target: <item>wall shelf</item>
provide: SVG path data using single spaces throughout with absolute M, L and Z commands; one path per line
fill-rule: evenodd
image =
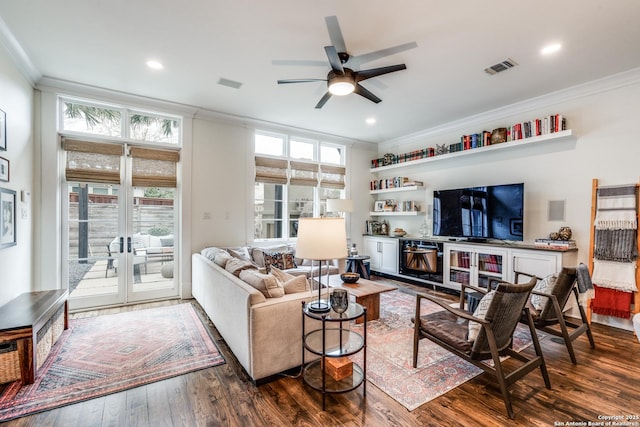
M 425 212 L 419 211 L 398 212 L 386 211 L 373 211 L 368 215 L 373 216 L 414 216 L 425 215 Z
M 565 141 L 575 141 L 577 138 L 571 129 L 559 132 L 551 133 L 529 138 L 492 145 L 466 150 L 415 160 L 374 168 L 370 168 L 370 173 L 375 173 L 418 165 L 434 162 L 449 160 L 471 155 L 477 155 L 498 150 L 506 150 L 550 143 L 556 144 Z
M 387 189 L 377 190 L 370 190 L 370 194 L 374 194 L 391 193 L 395 192 L 412 191 L 425 188 L 423 187 L 425 186 L 406 186 L 402 187 L 392 188 Z

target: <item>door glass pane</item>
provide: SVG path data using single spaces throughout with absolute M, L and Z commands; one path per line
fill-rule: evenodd
M 67 194 L 69 216 L 68 221 L 68 261 L 69 290 L 71 298 L 77 298 L 108 295 L 112 295 L 118 293 L 118 279 L 116 275 L 117 265 L 116 255 L 118 248 L 118 185 L 69 183 Z
M 169 288 L 173 288 L 174 232 L 174 223 L 175 219 L 174 204 L 175 190 L 170 188 L 133 187 L 132 239 L 133 265 L 133 291 L 138 292 Z
M 255 197 L 254 227 L 255 225 L 254 236 L 255 239 L 271 239 L 282 238 L 282 229 L 284 221 L 284 213 L 283 211 L 284 199 L 283 195 L 284 191 L 284 186 L 279 184 L 273 184 L 257 182 L 255 185 L 254 199 Z
M 288 210 L 289 216 L 289 237 L 293 238 L 297 237 L 298 222 L 299 218 L 309 217 L 313 217 L 314 195 L 314 187 L 304 186 L 299 186 L 289 185 L 289 206 Z

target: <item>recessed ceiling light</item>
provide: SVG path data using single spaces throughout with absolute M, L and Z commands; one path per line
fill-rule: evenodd
M 562 46 L 560 45 L 562 44 L 553 44 L 546 46 L 541 50 L 541 54 L 546 55 L 554 53 L 560 50 Z
M 159 69 L 163 69 L 163 65 L 159 62 L 154 60 L 148 60 L 146 63 L 146 64 L 149 68 L 159 70 Z
M 368 125 L 372 125 L 376 123 L 376 119 L 374 117 L 370 117 L 365 120 Z

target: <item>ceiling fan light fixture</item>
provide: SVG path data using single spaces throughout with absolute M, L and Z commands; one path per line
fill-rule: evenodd
M 347 95 L 351 93 L 355 90 L 355 86 L 353 82 L 346 77 L 336 77 L 330 81 L 328 89 L 332 95 L 341 96 Z

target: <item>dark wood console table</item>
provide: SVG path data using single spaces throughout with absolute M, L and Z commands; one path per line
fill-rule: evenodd
M 0 342 L 16 342 L 20 369 L 20 377 L 23 384 L 29 384 L 33 383 L 37 374 L 37 333 L 64 306 L 64 329 L 68 329 L 68 290 L 58 290 L 29 292 L 21 294 L 1 307 L 0 308 Z

